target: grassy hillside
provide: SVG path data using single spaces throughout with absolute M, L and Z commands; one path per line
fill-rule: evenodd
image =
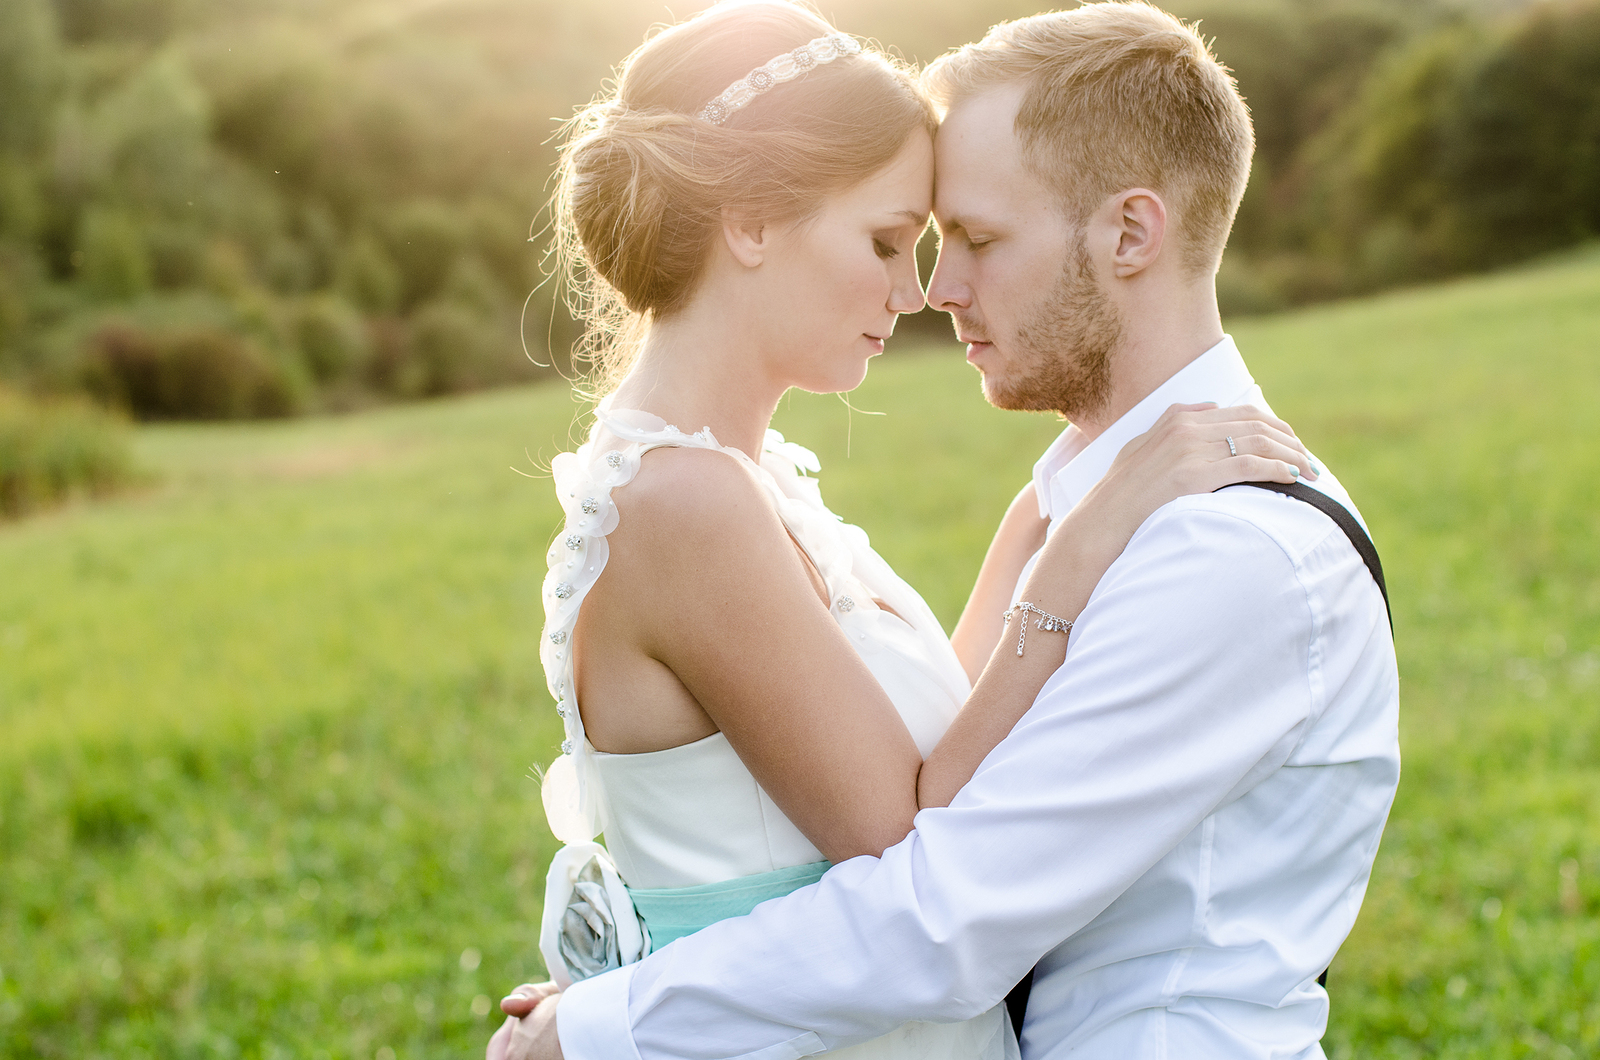
M 541 387 L 295 424 L 141 428 L 136 444 L 163 484 L 132 496 L 0 527 L 0 1056 L 421 1057 L 475 1055 L 488 1031 L 489 998 L 539 970 L 534 942 L 543 864 L 551 852 L 530 770 L 552 758 L 559 734 L 537 665 L 538 585 L 558 512 L 537 466 L 567 444 L 575 407 L 561 387 Z M 1600 440 L 1600 252 L 1523 271 L 1286 316 L 1235 322 L 1231 328 L 1275 404 L 1351 488 L 1372 527 L 1390 575 L 1403 677 L 1405 777 L 1362 920 L 1333 969 L 1334 1015 L 1327 1043 L 1332 1057 L 1586 1056 L 1600 1050 L 1600 713 L 1593 708 L 1600 683 Z M 825 495 L 953 622 L 993 524 L 1057 424 L 988 409 L 955 348 L 885 359 L 851 402 L 797 395 L 780 413 L 779 428 L 823 456 Z

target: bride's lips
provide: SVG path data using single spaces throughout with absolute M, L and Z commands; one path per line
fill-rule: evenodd
M 864 336 L 874 348 L 877 354 L 881 354 L 884 350 L 885 342 L 884 338 L 865 333 Z

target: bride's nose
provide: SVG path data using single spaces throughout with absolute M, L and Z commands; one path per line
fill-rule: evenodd
M 887 306 L 892 312 L 904 314 L 918 312 L 926 306 L 926 300 L 915 265 L 914 256 L 906 255 L 914 259 L 908 263 L 910 267 L 897 271 Z

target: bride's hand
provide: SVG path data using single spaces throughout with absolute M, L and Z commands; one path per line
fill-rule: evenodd
M 1207 405 L 1172 405 L 1150 430 L 1129 442 L 1121 451 L 1106 475 L 1085 498 L 1086 506 L 1097 512 L 1097 521 L 1108 520 L 1120 531 L 1124 543 L 1155 510 L 1182 496 L 1206 493 L 1241 482 L 1315 480 L 1318 476 L 1310 456 L 1287 423 L 1253 406 L 1220 407 Z

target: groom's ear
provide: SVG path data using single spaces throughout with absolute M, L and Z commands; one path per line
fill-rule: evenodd
M 1118 278 L 1130 278 L 1150 267 L 1159 257 L 1165 238 L 1168 217 L 1165 205 L 1158 194 L 1148 189 L 1135 188 L 1114 196 L 1114 227 L 1117 243 L 1112 259 L 1114 275 Z
M 766 254 L 771 249 L 771 228 L 758 218 L 736 209 L 724 206 L 721 213 L 723 237 L 733 257 L 744 267 L 753 268 L 762 264 Z

